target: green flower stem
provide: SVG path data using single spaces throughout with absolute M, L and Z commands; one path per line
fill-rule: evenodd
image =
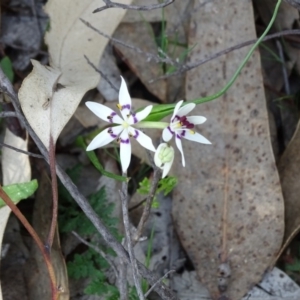
M 254 45 L 253 45 L 248 53 L 231 79 L 224 88 L 223 88 L 218 92 L 210 96 L 193 100 L 191 101 L 197 104 L 198 104 L 210 101 L 215 99 L 221 96 L 231 87 L 243 68 L 246 64 L 253 53 L 255 49 L 256 49 L 263 39 L 267 34 L 272 26 L 276 18 L 282 0 L 278 0 L 272 17 L 267 27 L 264 32 Z
M 134 127 L 139 128 L 153 128 L 162 129 L 166 128 L 169 124 L 170 123 L 164 122 L 155 122 L 147 121 L 143 122 L 143 121 L 136 124 L 134 124 Z
M 228 81 L 227 85 L 218 92 L 210 96 L 202 98 L 198 98 L 191 101 L 186 102 L 182 105 L 192 102 L 198 104 L 210 101 L 215 99 L 221 96 L 231 87 L 245 65 L 255 50 L 269 31 L 273 24 L 276 18 L 282 0 L 278 0 L 271 19 L 265 31 L 264 32 L 254 45 L 253 45 L 248 53 L 229 82 Z M 167 116 L 173 113 L 176 104 L 162 104 L 153 106 L 151 113 L 145 120 L 148 121 L 158 121 Z

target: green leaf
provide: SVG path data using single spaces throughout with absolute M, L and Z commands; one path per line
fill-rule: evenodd
M 7 195 L 11 198 L 11 199 L 16 205 L 20 200 L 24 199 L 26 199 L 29 197 L 36 191 L 38 187 L 38 183 L 36 179 L 26 183 L 21 183 L 4 186 L 3 189 Z M 6 205 L 4 201 L 0 197 L 0 208 Z
M 6 56 L 2 58 L 0 62 L 0 66 L 4 73 L 8 78 L 12 83 L 14 79 L 14 73 L 11 60 L 10 60 L 8 56 Z
M 178 178 L 170 176 L 165 178 L 164 178 L 159 181 L 159 186 L 157 192 L 164 192 L 164 194 L 165 196 L 169 194 L 176 186 L 178 183 Z
M 139 188 L 137 189 L 137 193 L 141 194 L 142 195 L 148 194 L 150 191 L 150 186 L 151 188 L 150 181 L 146 176 L 140 183 L 139 181 Z

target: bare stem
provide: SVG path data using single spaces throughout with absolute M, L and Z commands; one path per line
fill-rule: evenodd
M 180 67 L 174 72 L 170 74 L 167 74 L 151 80 L 148 82 L 152 83 L 158 80 L 164 79 L 178 75 L 188 71 L 197 67 L 220 56 L 224 55 L 231 52 L 256 43 L 258 39 L 253 39 L 228 48 L 218 52 L 204 59 L 199 60 L 193 63 L 189 63 L 185 64 Z M 262 41 L 265 41 L 284 36 L 293 35 L 300 35 L 300 29 L 295 29 L 293 30 L 287 30 L 265 36 Z
M 104 10 L 110 8 L 119 8 L 131 10 L 146 11 L 154 10 L 155 9 L 159 9 L 167 6 L 174 2 L 176 0 L 168 0 L 162 3 L 149 5 L 143 5 L 139 6 L 135 5 L 127 5 L 120 3 L 113 2 L 109 0 L 103 0 L 103 1 L 105 4 L 105 6 L 100 7 L 93 11 L 93 13 L 96 13 Z
M 102 256 L 110 265 L 112 267 L 115 274 L 116 278 L 118 278 L 118 270 L 111 257 L 102 251 L 100 248 L 93 244 L 87 241 L 76 232 L 74 231 L 72 231 L 72 234 L 79 240 L 84 244 L 91 248 Z
M 13 202 L 7 194 L 6 194 L 1 185 L 0 186 L 0 196 L 6 204 L 13 212 L 27 230 L 32 237 L 36 243 L 42 254 L 49 274 L 52 294 L 52 300 L 57 300 L 59 296 L 59 292 L 56 285 L 56 279 L 54 270 L 52 265 L 51 260 L 49 253 L 44 246 L 41 240 L 34 229 L 29 223 L 25 217 L 19 209 Z
M 128 182 L 126 182 L 128 181 L 122 182 L 122 189 L 120 193 L 122 206 L 122 210 L 123 220 L 125 232 L 125 236 L 128 250 L 131 263 L 132 270 L 134 282 L 137 292 L 138 296 L 140 300 L 144 300 L 145 299 L 142 291 L 139 272 L 138 273 L 138 268 L 136 260 L 134 254 L 132 241 L 131 236 L 129 219 L 128 206 Z M 123 176 L 127 176 L 126 172 Z
M 137 227 L 137 229 L 134 238 L 133 237 L 134 242 L 137 242 L 141 236 L 142 234 L 145 223 L 147 220 L 149 216 L 153 199 L 155 195 L 158 185 L 159 181 L 161 177 L 161 172 L 159 168 L 155 167 L 154 170 L 153 178 L 149 194 L 147 197 L 145 206 L 141 218 Z
M 58 204 L 58 189 L 56 171 L 56 163 L 55 148 L 55 144 L 52 135 L 50 134 L 49 155 L 49 161 L 51 177 L 52 197 L 53 201 L 52 212 L 52 218 L 49 232 L 47 240 L 47 244 L 46 244 L 50 251 L 52 246 L 55 233 L 56 226 L 57 226 Z

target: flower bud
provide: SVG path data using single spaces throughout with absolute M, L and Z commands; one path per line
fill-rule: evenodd
M 164 178 L 169 172 L 171 168 L 172 164 L 174 160 L 174 148 L 166 143 L 161 143 L 158 147 L 155 153 L 154 158 L 155 165 L 161 169 L 162 170 L 163 170 L 162 178 Z

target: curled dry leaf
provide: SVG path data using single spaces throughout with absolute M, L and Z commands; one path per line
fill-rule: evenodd
M 300 192 L 300 188 L 299 184 L 300 176 L 299 170 L 300 166 L 300 157 L 299 153 L 300 141 L 300 124 L 299 122 L 296 131 L 291 141 L 279 161 L 278 165 L 278 169 L 280 177 L 284 199 L 285 205 L 285 228 L 284 243 L 279 256 L 286 247 L 300 230 L 300 203 L 299 198 Z
M 8 148 L 4 147 L 2 150 L 2 158 L 1 162 L 2 166 L 3 181 L 3 185 L 26 182 L 30 181 L 31 177 L 31 169 L 29 159 L 27 155 L 20 153 Z M 24 140 L 14 135 L 6 128 L 4 143 L 8 144 L 22 150 L 27 151 L 27 140 Z M 9 216 L 11 211 L 9 207 L 5 206 L 0 209 L 0 252 L 2 249 L 2 244 L 3 236 L 7 222 Z M 1 284 L 0 286 L 0 299 L 2 299 Z
M 280 184 L 271 147 L 267 112 L 265 102 L 259 57 L 257 51 L 247 64 L 230 90 L 219 99 L 197 106 L 193 114 L 208 117 L 205 126 L 201 124 L 197 130 L 211 141 L 212 145 L 195 145 L 188 141 L 183 144 L 187 160 L 185 169 L 175 164 L 179 178 L 179 183 L 174 194 L 173 213 L 179 236 L 196 269 L 198 276 L 210 292 L 213 299 L 227 299 L 241 299 L 246 292 L 261 279 L 265 271 L 272 263 L 281 245 L 284 227 L 284 211 Z M 251 1 L 228 0 L 225 12 L 223 0 L 211 2 L 192 16 L 189 45 L 202 42 L 191 54 L 191 62 L 255 37 L 255 31 Z M 249 49 L 242 49 L 216 59 L 188 73 L 186 80 L 186 99 L 193 99 L 217 92 L 228 82 Z
M 108 35 L 112 34 L 121 20 L 125 13 L 125 10 L 119 9 L 111 9 L 103 11 L 101 15 L 92 13 L 99 5 L 99 1 L 93 0 L 84 1 L 76 0 L 63 1 L 55 0 L 50 0 L 46 6 L 46 11 L 50 17 L 51 30 L 47 32 L 45 40 L 48 46 L 50 57 L 50 67 L 46 66 L 42 66 L 39 62 L 33 61 L 34 68 L 31 74 L 24 80 L 19 92 L 20 102 L 24 113 L 30 124 L 45 145 L 49 148 L 50 127 L 54 141 L 56 141 L 61 131 L 73 114 L 82 98 L 87 91 L 95 87 L 99 81 L 99 74 L 89 65 L 84 57 L 85 54 L 93 64 L 97 65 L 108 41 L 107 39 L 99 35 L 80 21 L 80 18 L 84 19 L 95 27 L 100 29 Z M 130 4 L 132 0 L 123 0 L 122 3 L 126 4 Z

